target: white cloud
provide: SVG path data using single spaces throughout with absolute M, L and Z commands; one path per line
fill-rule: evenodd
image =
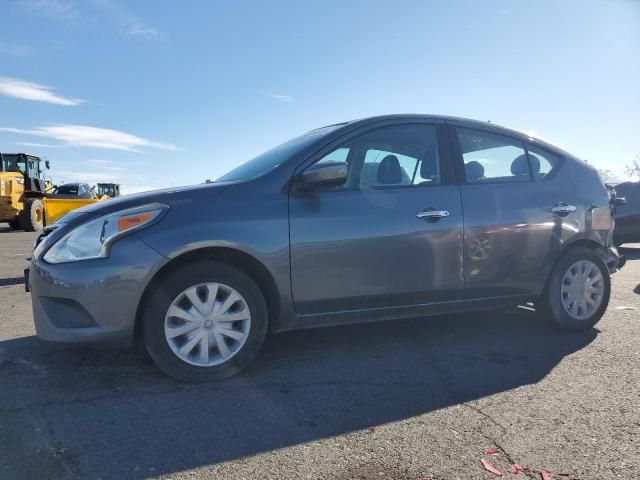
M 74 4 L 70 2 L 61 0 L 23 0 L 23 3 L 30 12 L 46 16 L 65 21 L 72 21 L 78 18 L 79 14 Z
M 117 130 L 100 128 L 84 125 L 58 124 L 47 126 L 40 126 L 33 129 L 23 129 L 0 127 L 0 131 L 19 134 L 42 137 L 59 141 L 69 147 L 87 147 L 140 152 L 144 148 L 173 151 L 178 149 L 175 145 L 157 142 Z
M 115 162 L 111 160 L 103 160 L 98 159 L 94 160 L 89 160 L 88 162 L 89 164 L 98 165 L 113 165 L 117 162 Z
M 16 145 L 20 145 L 24 146 L 42 148 L 60 148 L 65 146 L 66 145 L 58 144 L 46 144 L 31 142 L 15 142 Z
M 67 106 L 74 106 L 80 104 L 81 100 L 63 97 L 54 93 L 53 88 L 17 79 L 5 77 L 0 77 L 0 95 L 34 101 Z
M 31 55 L 32 51 L 31 47 L 27 45 L 22 44 L 0 43 L 0 55 L 7 55 L 17 57 L 22 57 Z
M 156 39 L 159 35 L 157 29 L 145 24 L 125 6 L 114 0 L 22 0 L 22 3 L 30 13 L 44 16 L 71 24 L 76 27 L 93 28 L 98 25 L 103 25 L 107 23 L 119 33 L 145 39 Z
M 116 172 L 123 172 L 127 170 L 124 166 L 118 165 L 114 162 L 109 160 L 90 160 L 86 162 L 86 163 L 95 167 L 100 168 L 105 171 Z M 127 165 L 131 165 L 128 162 Z
M 109 17 L 116 29 L 128 35 L 151 40 L 159 37 L 159 32 L 154 28 L 146 24 L 130 11 L 122 5 L 113 0 L 93 0 L 93 4 Z
M 55 170 L 55 179 L 59 182 L 69 183 L 76 182 L 93 184 L 100 183 L 118 183 L 121 177 L 115 174 L 104 172 L 91 172 L 81 171 L 59 170 Z
M 135 36 L 142 37 L 148 39 L 158 38 L 158 31 L 154 28 L 139 24 L 133 24 L 129 29 L 129 34 Z
M 279 94 L 269 93 L 269 96 L 274 99 L 277 100 L 284 102 L 291 102 L 293 101 L 293 97 L 289 95 L 285 95 Z

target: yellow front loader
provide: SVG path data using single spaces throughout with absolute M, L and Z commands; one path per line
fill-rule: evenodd
M 101 199 L 95 199 L 73 198 L 75 199 L 50 198 L 44 197 L 43 200 L 45 215 L 45 224 L 49 225 L 60 219 L 63 216 L 72 211 L 89 204 L 101 201 Z
M 101 183 L 95 189 L 91 189 L 87 186 L 88 195 L 78 195 L 78 190 L 73 194 L 69 191 L 63 191 L 65 185 L 58 187 L 54 190 L 50 180 L 45 180 L 39 157 L 22 153 L 12 154 L 0 154 L 0 222 L 7 222 L 12 230 L 23 229 L 27 231 L 42 231 L 45 225 L 53 223 L 69 212 L 83 206 L 110 198 L 119 195 L 119 184 Z M 45 167 L 49 169 L 49 162 L 45 161 Z
M 11 229 L 23 229 L 29 231 L 42 229 L 44 225 L 44 209 L 42 198 L 52 187 L 51 181 L 44 179 L 43 172 L 40 167 L 41 161 L 39 157 L 22 153 L 14 154 L 0 154 L 0 222 L 7 222 Z M 46 160 L 45 164 L 48 169 L 50 164 Z
M 68 213 L 81 207 L 94 203 L 106 200 L 120 195 L 119 184 L 107 183 L 99 183 L 96 188 L 91 190 L 91 198 L 74 198 L 70 195 L 61 194 L 55 193 L 59 190 L 54 190 L 54 193 L 45 195 L 43 200 L 46 224 L 52 224 Z M 57 188 L 59 189 L 65 186 L 64 185 Z

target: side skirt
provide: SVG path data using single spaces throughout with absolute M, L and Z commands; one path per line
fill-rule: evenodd
M 511 305 L 515 306 L 532 301 L 531 295 L 514 295 L 510 296 L 493 297 L 469 300 L 460 300 L 445 302 L 425 304 L 376 308 L 302 315 L 296 315 L 296 319 L 290 330 L 360 323 L 397 319 L 415 318 L 455 313 L 461 313 L 479 310 L 493 309 Z

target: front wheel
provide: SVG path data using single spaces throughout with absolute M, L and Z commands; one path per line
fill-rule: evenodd
M 602 317 L 608 305 L 611 287 L 608 269 L 596 252 L 586 247 L 577 247 L 566 252 L 558 261 L 552 272 L 545 290 L 536 305 L 536 309 L 556 328 L 575 331 L 586 330 L 593 327 Z
M 9 228 L 14 231 L 20 229 L 20 223 L 18 219 L 16 219 L 8 221 Z
M 143 308 L 143 331 L 145 346 L 156 364 L 168 374 L 177 379 L 187 381 L 203 381 L 218 380 L 234 375 L 252 361 L 257 354 L 266 336 L 268 321 L 267 307 L 260 289 L 249 276 L 229 265 L 211 260 L 202 260 L 195 263 L 185 264 L 169 272 L 155 285 Z
M 45 224 L 44 205 L 41 199 L 37 198 L 24 199 L 23 208 L 19 219 L 21 227 L 26 231 L 31 231 L 42 232 Z

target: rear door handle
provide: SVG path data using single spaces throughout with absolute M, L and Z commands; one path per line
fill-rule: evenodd
M 576 207 L 572 205 L 568 205 L 563 203 L 560 203 L 550 208 L 550 211 L 555 214 L 562 216 L 565 216 L 576 211 Z
M 433 220 L 440 220 L 438 219 L 449 217 L 449 211 L 445 210 L 433 210 L 429 209 L 423 211 L 416 214 L 416 217 L 420 219 Z

